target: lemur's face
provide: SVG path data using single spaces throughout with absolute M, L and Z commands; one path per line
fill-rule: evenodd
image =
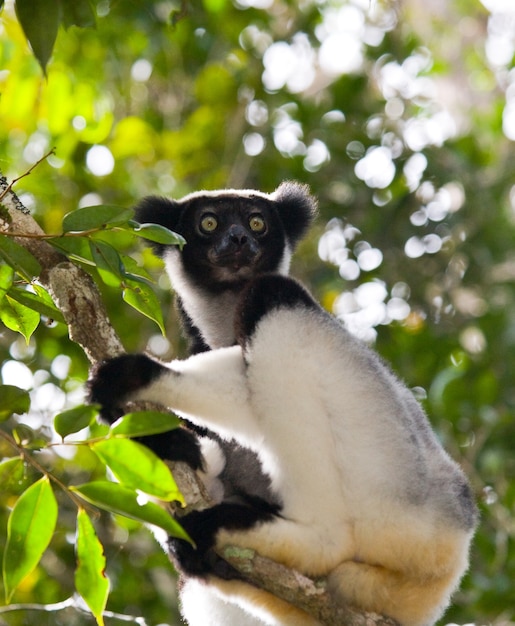
M 224 195 L 217 197 L 195 199 L 186 207 L 179 221 L 177 230 L 184 236 L 187 242 L 182 253 L 182 260 L 185 270 L 207 287 L 212 286 L 229 288 L 238 286 L 261 273 L 278 270 L 286 244 L 284 231 L 273 202 L 258 197 L 246 198 Z

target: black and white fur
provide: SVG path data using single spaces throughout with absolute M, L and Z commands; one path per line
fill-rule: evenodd
M 165 365 L 142 355 L 122 356 L 103 365 L 90 383 L 92 396 L 112 414 L 128 400 L 153 400 L 164 404 L 195 423 L 254 450 L 270 479 L 270 488 L 279 506 L 267 511 L 267 518 L 237 526 L 217 514 L 217 507 L 188 515 L 181 521 L 206 553 L 213 544 L 246 547 L 311 576 L 326 576 L 335 597 L 364 610 L 387 614 L 406 626 L 431 625 L 441 615 L 467 566 L 469 546 L 476 521 L 476 510 L 469 486 L 461 470 L 442 449 L 417 401 L 374 352 L 348 333 L 340 323 L 324 311 L 297 282 L 279 275 L 265 275 L 252 280 L 240 294 L 235 321 L 238 345 L 218 349 Z M 316 620 L 240 580 L 225 580 L 221 577 L 189 578 L 182 593 L 183 613 L 191 626 L 255 626 L 264 624 L 316 626 Z M 139 372 L 139 385 L 127 372 Z
M 147 222 L 161 225 L 184 236 L 187 244 L 182 251 L 176 246 L 154 245 L 155 250 L 163 259 L 178 300 L 178 306 L 193 353 L 235 344 L 233 319 L 235 308 L 242 288 L 252 279 L 265 272 L 288 274 L 292 253 L 308 229 L 317 211 L 317 203 L 306 185 L 288 180 L 270 194 L 252 190 L 226 190 L 194 192 L 179 200 L 150 196 L 143 199 L 136 208 L 136 219 L 141 223 Z M 210 216 L 216 219 L 216 226 L 208 231 L 202 228 L 203 219 Z M 255 219 L 264 226 L 262 230 L 250 227 Z
M 152 195 L 143 199 L 136 208 L 136 218 L 141 223 L 157 223 L 183 235 L 187 242 L 183 251 L 175 246 L 154 245 L 155 252 L 164 259 L 176 296 L 176 304 L 193 353 L 235 344 L 234 321 L 235 309 L 242 289 L 253 278 L 266 272 L 287 273 L 294 248 L 307 230 L 316 213 L 317 204 L 306 185 L 287 181 L 270 194 L 252 190 L 229 190 L 196 192 L 176 201 Z M 187 461 L 199 473 L 213 500 L 223 506 L 212 511 L 229 526 L 242 527 L 266 520 L 279 510 L 280 502 L 270 488 L 270 480 L 255 452 L 233 439 L 221 437 L 213 432 L 189 423 L 189 428 L 172 431 L 164 435 L 143 438 L 143 442 L 164 458 Z M 192 551 L 182 542 L 170 539 L 170 551 L 178 568 L 186 575 L 205 575 L 214 571 L 219 575 L 228 576 L 232 574 L 223 562 L 202 550 Z M 123 377 L 139 385 L 137 370 L 112 372 L 113 380 Z M 103 417 L 111 422 L 120 415 L 119 409 L 109 411 L 104 406 Z
M 306 185 L 288 180 L 270 194 L 254 190 L 223 190 L 194 192 L 177 201 L 155 196 L 145 197 L 136 208 L 136 218 L 141 223 L 160 224 L 181 235 L 187 240 L 184 248 L 154 244 L 154 250 L 163 259 L 176 296 L 176 305 L 193 354 L 216 348 L 234 345 L 236 341 L 234 326 L 235 310 L 241 291 L 250 280 L 265 272 L 288 274 L 292 252 L 308 229 L 317 212 L 317 203 Z M 189 430 L 172 431 L 165 436 L 145 438 L 144 442 L 164 458 L 184 460 L 198 471 L 214 502 L 226 502 L 228 509 L 225 517 L 233 524 L 249 524 L 248 513 L 252 509 L 252 523 L 266 518 L 280 506 L 276 496 L 270 492 L 270 478 L 263 472 L 260 460 L 252 450 L 229 438 L 220 438 L 217 434 L 189 423 Z M 175 563 L 185 573 L 210 573 L 214 564 L 203 559 L 201 551 L 179 558 L 180 542 L 175 547 L 171 541 L 171 550 L 176 554 Z M 245 503 L 243 508 L 231 508 L 234 503 Z M 207 218 L 209 230 L 202 226 Z
M 154 244 L 154 251 L 162 257 L 176 295 L 176 305 L 189 340 L 190 354 L 235 344 L 234 319 L 236 305 L 242 289 L 251 279 L 265 272 L 288 274 L 292 252 L 308 229 L 317 211 L 317 203 L 306 185 L 291 181 L 283 183 L 271 194 L 252 190 L 224 190 L 195 192 L 179 200 L 150 196 L 143 199 L 135 209 L 138 222 L 159 224 L 182 235 L 187 240 L 184 248 Z M 174 431 L 165 436 L 146 438 L 144 442 L 164 458 L 184 460 L 201 472 L 202 479 L 214 501 L 243 502 L 253 505 L 258 498 L 261 515 L 267 517 L 269 507 L 275 511 L 278 504 L 270 489 L 270 482 L 254 452 L 234 440 L 222 439 L 215 434 L 190 424 L 190 430 L 196 430 L 197 438 L 186 430 Z M 206 573 L 212 568 L 209 564 L 195 563 L 194 569 Z M 182 562 L 182 570 L 192 571 L 193 563 Z M 206 218 L 210 226 L 209 231 L 202 227 Z

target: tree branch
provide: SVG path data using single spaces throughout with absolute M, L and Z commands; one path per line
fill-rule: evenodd
M 89 275 L 58 252 L 49 244 L 38 238 L 16 237 L 15 241 L 30 251 L 39 262 L 42 270 L 38 280 L 50 293 L 56 305 L 61 311 L 68 326 L 70 338 L 81 346 L 92 364 L 122 354 L 125 350 L 110 322 L 98 289 Z M 315 581 L 251 551 L 234 548 L 226 548 L 222 555 L 252 583 L 303 610 L 326 626 L 395 626 L 395 621 L 372 613 L 364 613 L 338 603 L 328 591 L 324 580 Z M 0 176 L 0 205 L 8 210 L 0 212 L 0 231 L 39 235 L 45 234 L 20 201 L 5 178 Z M 179 487 L 188 505 L 187 510 L 206 508 L 210 504 L 205 491 L 196 474 L 184 463 L 170 464 Z
M 226 560 L 245 576 L 250 578 L 253 584 L 303 610 L 325 626 L 399 626 L 395 620 L 370 612 L 363 612 L 346 605 L 339 603 L 327 589 L 326 579 L 312 579 L 267 558 L 261 556 L 252 550 L 230 547 L 226 547 L 221 555 Z
M 89 275 L 58 252 L 49 243 L 37 238 L 14 237 L 15 241 L 27 249 L 38 261 L 42 268 L 38 281 L 48 290 L 56 305 L 62 313 L 68 326 L 70 339 L 82 347 L 92 364 L 104 359 L 124 353 L 123 346 L 109 320 L 98 289 Z M 43 231 L 11 189 L 4 177 L 0 177 L 1 203 L 8 212 L 8 217 L 4 213 L 0 215 L 0 232 L 10 231 L 32 235 L 45 235 Z

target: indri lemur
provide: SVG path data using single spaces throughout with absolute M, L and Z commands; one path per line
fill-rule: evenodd
M 184 573 L 181 597 L 183 615 L 191 626 L 316 625 L 315 619 L 238 579 L 213 553 L 212 546 L 235 545 L 249 548 L 311 576 L 326 576 L 337 597 L 362 609 L 386 614 L 409 626 L 432 624 L 443 612 L 466 567 L 477 512 L 467 482 L 458 466 L 444 453 L 417 401 L 372 350 L 353 337 L 296 282 L 285 276 L 291 250 L 313 215 L 314 203 L 303 187 L 288 183 L 269 195 L 253 192 L 221 192 L 192 194 L 178 203 L 155 198 L 145 200 L 138 213 L 139 220 L 157 222 L 183 234 L 188 242 L 183 250 L 160 248 L 197 349 L 213 349 L 166 366 L 144 355 L 126 355 L 109 361 L 96 370 L 90 382 L 90 399 L 101 404 L 103 416 L 112 422 L 128 400 L 154 400 L 173 409 L 205 433 L 212 444 L 202 446 L 203 456 L 199 455 L 195 437 L 181 442 L 192 450 L 182 456 L 205 474 L 218 505 L 187 515 L 180 520 L 197 544 L 196 551 L 177 539 L 170 542 L 171 555 Z M 177 442 L 171 442 L 167 459 L 177 457 Z M 218 230 L 221 240 L 212 247 L 209 242 Z M 215 432 L 224 447 L 219 448 L 209 432 Z

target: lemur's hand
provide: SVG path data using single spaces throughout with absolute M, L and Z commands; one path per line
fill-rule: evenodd
M 243 579 L 241 573 L 223 559 L 214 551 L 217 513 L 224 505 L 207 508 L 200 511 L 193 511 L 177 519 L 195 543 L 195 547 L 185 540 L 172 537 L 168 538 L 169 555 L 177 571 L 192 577 L 205 578 L 210 574 L 226 580 Z
M 160 374 L 165 367 L 143 354 L 133 354 L 131 355 L 124 355 L 102 362 L 92 369 L 87 385 L 88 389 L 88 401 L 101 405 L 100 415 L 105 421 L 112 423 L 123 414 L 123 407 L 131 398 L 134 393 L 147 385 Z

